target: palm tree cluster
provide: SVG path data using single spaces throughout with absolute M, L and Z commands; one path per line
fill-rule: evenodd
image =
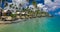
M 34 11 L 28 8 L 30 7 L 28 5 L 27 8 L 23 8 L 22 6 L 23 6 L 20 2 L 18 8 L 15 2 L 15 4 L 13 3 L 11 3 L 5 2 L 7 0 L 2 0 L 6 3 L 5 4 L 4 6 L 5 6 L 4 10 L 5 8 L 8 9 L 6 13 L 2 13 L 3 14 L 8 14 L 6 15 L 11 16 L 15 18 L 17 16 L 17 12 L 19 12 L 18 16 L 22 17 L 22 16 L 26 17 L 27 16 L 32 17 L 36 17 L 45 16 L 49 16 L 49 14 L 47 12 L 41 11 L 37 8 L 37 2 L 34 0 L 33 0 L 32 5 L 35 7 L 33 9 L 37 11 Z M 0 10 L 0 14 L 1 16 L 1 11 Z M 28 1 L 29 0 L 27 0 L 27 1 Z M 12 11 L 12 12 L 11 13 L 11 11 Z M 14 14 L 13 15 L 13 13 L 14 13 Z
M 29 6 L 26 8 L 21 7 L 24 6 L 20 3 L 17 8 L 16 2 L 14 5 L 14 3 L 8 4 L 10 3 L 6 2 L 8 0 L 1 0 L 6 3 L 5 4 L 4 6 L 7 7 L 4 9 L 12 10 L 13 10 L 13 12 L 19 11 L 28 10 L 26 9 L 31 10 L 27 8 L 29 8 Z M 32 5 L 35 7 L 32 9 L 36 10 L 34 9 L 38 9 L 37 4 L 38 3 L 34 0 L 32 1 Z M 26 0 L 28 1 L 30 0 Z M 10 9 L 8 9 L 8 8 L 9 8 Z

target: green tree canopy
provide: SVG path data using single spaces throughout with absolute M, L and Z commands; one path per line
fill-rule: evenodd
M 37 2 L 34 0 L 33 0 L 32 4 L 36 7 L 37 7 Z

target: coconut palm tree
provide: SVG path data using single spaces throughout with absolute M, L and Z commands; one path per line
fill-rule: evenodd
M 8 3 L 5 3 L 4 7 L 5 5 L 5 7 L 8 6 Z
M 14 5 L 12 4 L 9 6 L 12 7 Z
M 34 0 L 33 0 L 32 4 L 36 7 L 37 7 L 37 2 Z

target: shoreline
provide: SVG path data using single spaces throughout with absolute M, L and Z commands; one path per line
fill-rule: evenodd
M 33 17 L 29 18 L 19 19 L 11 21 L 0 21 L 0 24 L 10 24 L 17 23 L 28 20 L 28 19 L 37 18 L 41 18 L 39 17 Z M 44 17 L 46 17 L 45 15 Z M 49 17 L 51 17 L 50 15 Z
M 26 19 L 17 19 L 19 20 L 11 21 L 0 21 L 0 24 L 9 24 L 18 23 L 25 20 Z
M 21 11 L 17 11 L 14 13 L 10 11 L 12 10 L 8 10 L 5 12 L 1 10 L 0 13 L 0 24 L 7 24 L 18 23 L 22 21 L 26 21 L 27 18 L 27 20 L 33 18 L 34 18 L 47 17 L 54 17 L 52 15 L 46 12 L 41 11 L 39 10 L 35 11 L 25 10 Z

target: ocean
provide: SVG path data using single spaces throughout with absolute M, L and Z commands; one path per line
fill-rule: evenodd
M 18 23 L 10 24 L 4 24 L 6 25 L 2 24 L 0 26 L 0 32 L 60 32 L 60 17 L 43 17 L 39 18 L 35 18 L 29 19 L 25 21 L 22 21 Z

